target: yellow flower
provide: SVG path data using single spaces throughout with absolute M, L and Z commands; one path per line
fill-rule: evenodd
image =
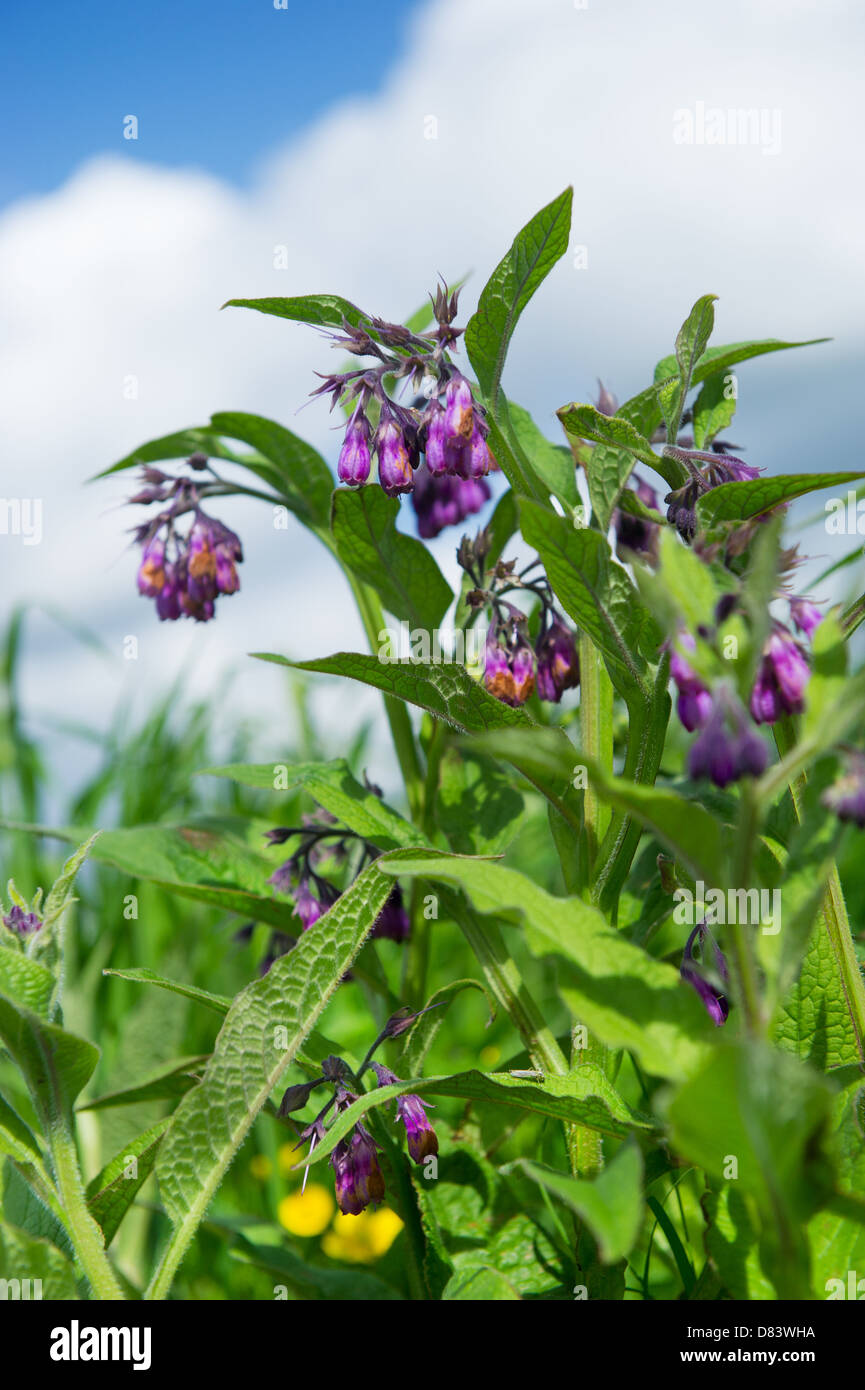
M 388 1250 L 403 1226 L 401 1219 L 387 1207 L 374 1212 L 367 1210 L 357 1216 L 345 1215 L 337 1212 L 332 1228 L 322 1239 L 322 1249 L 330 1258 L 366 1263 L 374 1261 Z
M 257 1180 L 264 1181 L 269 1177 L 272 1171 L 272 1164 L 271 1160 L 267 1155 L 261 1154 L 256 1154 L 250 1161 L 249 1167 L 251 1175 Z
M 304 1237 L 316 1236 L 322 1233 L 328 1225 L 333 1214 L 335 1203 L 330 1191 L 321 1185 L 309 1183 L 303 1195 L 299 1190 L 283 1198 L 278 1205 L 277 1213 L 280 1224 L 292 1234 Z
M 501 1056 L 501 1049 L 496 1045 L 487 1045 L 479 1052 L 479 1059 L 484 1066 L 492 1068 L 497 1063 Z

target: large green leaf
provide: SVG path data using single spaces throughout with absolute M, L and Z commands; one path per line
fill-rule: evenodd
M 203 816 L 179 825 L 145 825 L 102 832 L 91 851 L 92 857 L 134 877 L 158 883 L 178 895 L 209 904 L 294 934 L 298 925 L 292 902 L 280 900 L 267 882 L 276 862 L 245 841 L 264 832 L 242 818 Z M 54 829 L 38 826 L 26 826 L 32 832 L 69 841 L 80 841 L 86 832 L 79 829 Z
M 111 1243 L 125 1215 L 153 1168 L 160 1143 L 170 1119 L 166 1117 L 123 1146 L 122 1150 L 112 1159 L 88 1185 L 86 1195 L 90 1213 L 102 1230 L 106 1247 Z
M 759 516 L 779 505 L 816 490 L 846 486 L 865 475 L 860 472 L 810 473 L 766 476 L 746 481 L 725 483 L 703 495 L 697 503 L 698 520 L 702 528 L 708 529 L 722 522 L 744 520 Z
M 0 1154 L 13 1158 L 19 1163 L 41 1165 L 42 1155 L 36 1139 L 29 1127 L 0 1094 Z
M 44 1133 L 48 1135 L 59 1128 L 70 1127 L 74 1100 L 92 1075 L 99 1056 L 98 1049 L 88 1042 L 54 1024 L 49 1023 L 5 996 L 0 994 L 0 1039 L 24 1076 Z
M 392 884 L 374 864 L 367 868 L 319 921 L 302 935 L 294 951 L 278 959 L 264 977 L 252 983 L 233 1000 L 201 1083 L 183 1098 L 162 1141 L 156 1167 L 163 1203 L 175 1226 L 167 1267 L 184 1252 L 224 1176 L 255 1120 L 324 1010 L 375 921 Z
M 280 494 L 298 518 L 323 537 L 328 533 L 333 478 L 327 465 L 317 450 L 283 426 L 263 416 L 241 412 L 221 412 L 211 417 L 211 426 L 217 433 L 242 442 L 260 453 L 276 469 Z M 270 469 L 264 472 L 269 481 Z
M 56 987 L 56 978 L 48 967 L 11 948 L 0 949 L 0 991 L 16 1002 L 47 1019 L 50 1014 Z
M 201 774 L 227 778 L 244 786 L 270 791 L 303 788 L 321 806 L 349 828 L 369 840 L 382 850 L 425 844 L 427 840 L 410 822 L 394 811 L 378 796 L 354 777 L 346 761 L 341 758 L 327 762 L 247 764 L 236 764 L 206 769 Z
M 173 1100 L 179 1098 L 199 1082 L 203 1069 L 209 1058 L 208 1053 L 173 1060 L 145 1074 L 139 1081 L 120 1089 L 105 1093 L 77 1108 L 82 1111 L 102 1109 L 137 1104 L 159 1100 Z
M 830 1292 L 829 1280 L 841 1280 L 844 1286 L 844 1297 L 848 1296 L 848 1271 L 855 1270 L 857 1281 L 865 1276 L 865 1224 L 851 1219 L 831 1207 L 816 1214 L 808 1224 L 808 1236 L 812 1261 L 812 1279 L 814 1296 L 819 1299 L 826 1298 Z M 837 1184 L 840 1191 L 861 1200 L 865 1189 L 865 1145 L 863 1141 L 863 1122 L 865 1115 L 863 1084 L 861 1075 L 835 1098 L 833 1109 L 831 1143 L 837 1166 Z
M 386 496 L 381 488 L 370 486 L 353 491 L 339 490 L 334 493 L 332 507 L 332 528 L 339 558 L 357 577 L 376 591 L 385 609 L 394 616 L 430 633 L 438 628 L 453 599 L 453 594 L 431 553 L 423 543 L 397 530 L 396 522 L 400 512 L 399 500 Z
M 692 990 L 682 984 L 675 968 L 646 954 L 608 926 L 601 913 L 578 898 L 555 898 L 522 874 L 493 862 L 438 853 L 407 850 L 394 852 L 380 861 L 385 872 L 451 883 L 463 889 L 479 912 L 493 914 L 501 921 L 521 922 L 526 944 L 535 955 L 555 955 L 560 962 L 559 986 L 575 1017 L 608 1046 L 632 1048 L 650 1073 L 677 1078 L 688 1075 L 705 1060 L 711 1027 Z
M 568 188 L 533 217 L 517 235 L 509 251 L 497 267 L 481 294 L 476 312 L 468 323 L 465 334 L 466 350 L 482 390 L 495 416 L 500 381 L 509 343 L 519 317 L 535 291 L 568 248 L 573 190 Z
M 448 1096 L 473 1101 L 484 1101 L 528 1111 L 566 1122 L 576 1123 L 616 1138 L 623 1138 L 631 1127 L 649 1129 L 649 1122 L 626 1106 L 600 1068 L 588 1065 L 577 1067 L 568 1076 L 549 1076 L 538 1082 L 530 1082 L 505 1072 L 488 1074 L 474 1070 L 446 1076 L 413 1079 L 377 1088 L 363 1094 L 332 1123 L 324 1140 L 307 1156 L 299 1157 L 296 1167 L 304 1167 L 320 1161 L 328 1156 L 342 1137 L 369 1111 L 407 1094 Z
M 362 321 L 366 322 L 366 315 L 352 303 L 339 296 L 330 294 L 312 294 L 295 297 L 272 297 L 252 299 L 230 299 L 223 307 L 240 307 L 253 309 L 259 312 L 319 327 L 342 328 L 345 319 L 354 327 Z
M 638 1147 L 632 1143 L 624 1146 L 598 1177 L 591 1181 L 576 1178 L 531 1161 L 522 1160 L 519 1165 L 523 1172 L 573 1210 L 586 1224 L 597 1241 L 602 1260 L 609 1264 L 626 1257 L 634 1247 L 641 1231 L 644 1213 L 642 1180 L 643 1172 L 642 1156 Z
M 608 417 L 592 405 L 572 403 L 559 409 L 558 416 L 567 434 L 573 439 L 591 440 L 595 445 L 586 464 L 588 487 L 593 512 L 602 532 L 606 532 L 614 510 L 636 462 L 643 462 L 666 477 L 672 487 L 678 483 L 678 470 L 671 470 L 669 462 L 654 452 L 649 441 L 626 419 L 620 416 Z
M 259 659 L 299 669 L 347 677 L 372 686 L 390 695 L 394 695 L 427 711 L 463 732 L 493 728 L 528 726 L 531 722 L 524 710 L 508 706 L 497 700 L 469 676 L 465 668 L 454 663 L 436 664 L 409 660 L 383 661 L 373 654 L 340 653 L 316 660 L 297 663 L 275 654 L 253 653 Z

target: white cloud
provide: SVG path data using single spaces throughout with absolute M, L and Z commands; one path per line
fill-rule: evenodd
M 331 351 L 310 329 L 219 306 L 228 297 L 334 290 L 390 317 L 416 307 L 438 273 L 475 272 L 465 310 L 521 223 L 568 182 L 575 183 L 573 243 L 588 247 L 588 270 L 564 258 L 519 327 L 505 379 L 552 431 L 554 406 L 592 391 L 598 373 L 625 394 L 640 387 L 697 294 L 716 291 L 721 337 L 835 335 L 836 343 L 789 367 L 792 412 L 800 386 L 842 371 L 862 352 L 862 183 L 852 175 L 858 159 L 860 18 L 842 4 L 826 7 L 734 0 L 723 7 L 591 0 L 586 10 L 560 0 L 435 0 L 420 14 L 407 55 L 375 98 L 339 103 L 300 140 L 264 160 L 250 195 L 193 170 L 172 172 L 116 155 L 85 163 L 58 192 L 19 203 L 0 217 L 0 386 L 3 427 L 2 495 L 44 498 L 44 542 L 38 547 L 0 538 L 5 597 L 52 599 L 92 623 L 115 653 L 124 634 L 139 634 L 139 663 L 96 664 L 44 630 L 24 687 L 43 706 L 99 719 L 123 690 L 129 697 L 182 666 L 205 689 L 223 666 L 254 646 L 312 655 L 361 641 L 347 592 L 322 551 L 296 528 L 276 534 L 249 506 L 226 509 L 248 541 L 243 590 L 207 629 L 155 623 L 149 606 L 133 594 L 133 557 L 124 551 L 123 479 L 83 489 L 82 480 L 149 437 L 204 420 L 217 409 L 247 409 L 273 415 L 334 455 L 334 439 L 322 404 L 294 416 Z M 673 112 L 698 104 L 780 111 L 781 149 L 772 155 L 755 146 L 676 145 Z M 280 674 L 262 667 L 231 697 L 262 709 L 279 697 Z M 762 364 L 747 381 L 774 382 L 775 364 Z M 272 267 L 277 245 L 288 248 L 288 271 Z M 123 398 L 128 377 L 137 378 L 138 399 Z

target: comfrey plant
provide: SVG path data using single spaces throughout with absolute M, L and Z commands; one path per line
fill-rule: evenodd
M 646 387 L 620 405 L 605 385 L 595 403 L 564 404 L 554 442 L 502 388 L 508 346 L 523 311 L 570 242 L 570 190 L 523 227 L 460 328 L 457 296 L 443 287 L 407 324 L 391 324 L 333 293 L 228 303 L 314 327 L 353 362 L 315 388 L 345 419 L 335 471 L 304 441 L 274 421 L 234 412 L 141 446 L 109 472 L 144 466 L 139 587 L 164 618 L 212 619 L 219 596 L 237 592 L 241 541 L 210 509 L 241 493 L 296 519 L 343 570 L 371 649 L 294 662 L 270 652 L 256 658 L 380 690 L 395 761 L 375 774 L 404 788 L 391 806 L 347 759 L 231 766 L 214 771 L 267 797 L 266 819 L 239 833 L 237 818 L 124 829 L 122 846 L 91 848 L 139 877 L 239 915 L 243 937 L 268 937 L 258 975 L 232 1000 L 142 971 L 138 978 L 188 995 L 224 1017 L 209 1058 L 183 1069 L 183 1093 L 159 1128 L 131 1146 L 158 1184 L 164 1242 L 147 1288 L 122 1285 L 107 1247 L 139 1188 L 114 1181 L 121 1154 L 84 1189 L 75 1152 L 73 1104 L 94 1070 L 96 1052 L 61 1023 L 62 946 L 56 913 L 75 866 L 40 908 L 15 897 L 0 935 L 0 1035 L 32 1092 L 32 1117 L 4 1110 L 10 1160 L 58 1223 L 53 1258 L 91 1295 L 163 1298 L 254 1121 L 296 1128 L 295 1182 L 329 1159 L 340 1210 L 351 1223 L 385 1203 L 403 1222 L 395 1247 L 356 1296 L 423 1299 L 815 1298 L 865 1255 L 865 1157 L 861 1128 L 865 1062 L 865 987 L 839 873 L 865 821 L 865 672 L 851 669 L 851 645 L 865 602 L 832 602 L 784 539 L 790 504 L 812 490 L 855 486 L 858 471 L 774 472 L 725 439 L 736 409 L 739 364 L 800 345 L 773 339 L 713 345 L 714 295 L 698 298 Z M 437 634 L 447 615 L 457 631 L 486 630 L 481 664 L 378 656 L 386 621 Z M 280 1271 L 298 1296 L 346 1297 L 329 1254 L 282 1238 Z M 376 1041 L 361 1062 L 318 1031 L 331 999 L 362 999 Z M 484 992 L 503 1036 L 497 1051 L 454 1031 L 464 990 Z M 454 594 L 425 542 L 487 509 L 470 534 L 450 529 L 464 579 Z M 424 1064 L 446 1038 L 452 1070 L 430 1075 Z M 687 926 L 675 911 L 683 894 L 695 908 Z M 720 916 L 705 909 L 713 895 L 733 905 Z M 758 906 L 772 894 L 771 931 Z M 470 976 L 452 961 L 471 952 Z M 246 1242 L 245 1257 L 274 1265 Z

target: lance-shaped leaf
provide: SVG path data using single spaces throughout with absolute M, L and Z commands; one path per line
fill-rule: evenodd
M 697 502 L 698 522 L 706 531 L 721 522 L 745 520 L 759 516 L 775 507 L 816 490 L 846 486 L 864 476 L 862 471 L 846 472 L 765 476 L 751 480 L 725 483 L 703 495 Z
M 168 979 L 146 968 L 128 968 L 126 969 L 105 969 L 102 974 L 120 978 L 134 982 L 148 983 L 198 1003 L 223 1016 L 227 1013 L 232 1000 L 227 996 L 217 995 L 193 985 Z
M 166 1117 L 125 1145 L 88 1185 L 86 1195 L 90 1213 L 102 1230 L 106 1247 L 111 1243 L 125 1215 L 153 1168 L 160 1143 L 171 1118 Z
M 567 446 L 554 444 L 544 435 L 528 412 L 510 400 L 507 404 L 507 414 L 509 430 L 521 453 L 528 461 L 533 471 L 545 486 L 547 492 L 556 496 L 565 507 L 573 507 L 578 501 L 575 464 L 573 455 Z
M 531 721 L 524 710 L 510 707 L 497 700 L 469 676 L 464 667 L 453 663 L 434 663 L 409 660 L 381 660 L 375 655 L 340 653 L 316 660 L 297 663 L 275 654 L 253 653 L 257 658 L 298 669 L 348 677 L 400 698 L 425 710 L 461 731 L 478 731 L 489 728 L 530 725 Z
M 47 1019 L 50 1014 L 56 986 L 55 976 L 46 966 L 12 949 L 0 949 L 0 991 L 22 1006 Z
M 698 299 L 677 335 L 675 353 L 677 375 L 671 380 L 661 379 L 658 392 L 659 400 L 667 427 L 667 439 L 672 442 L 676 441 L 687 395 L 692 385 L 696 367 L 705 350 L 714 325 L 714 302 L 718 296 L 706 295 Z
M 278 899 L 267 881 L 275 866 L 274 861 L 244 842 L 243 835 L 263 841 L 264 828 L 240 818 L 204 816 L 180 825 L 147 825 L 102 832 L 91 850 L 92 858 L 110 864 L 133 877 L 155 882 L 180 896 L 213 905 L 294 934 L 298 926 L 292 902 Z M 77 829 L 56 829 L 39 826 L 26 826 L 31 832 L 68 841 L 79 842 L 87 832 Z
M 643 462 L 667 478 L 671 486 L 676 486 L 679 480 L 678 467 L 671 472 L 669 461 L 654 452 L 649 441 L 625 417 L 604 415 L 592 405 L 572 403 L 560 408 L 557 413 L 566 432 L 571 438 L 590 440 L 596 445 L 586 466 L 590 495 L 594 512 L 605 532 L 620 494 L 636 462 Z
M 156 1165 L 164 1205 L 176 1228 L 171 1244 L 175 1256 L 182 1254 L 253 1123 L 321 1015 L 378 916 L 392 883 L 374 864 L 369 866 L 316 924 L 303 934 L 294 950 L 274 963 L 267 975 L 248 986 L 235 999 L 223 1025 L 202 1082 L 181 1101 L 162 1143 Z
M 92 1074 L 99 1056 L 98 1049 L 88 1042 L 54 1024 L 48 1023 L 5 996 L 0 994 L 0 1039 L 25 1079 L 44 1133 L 48 1135 L 60 1128 L 70 1126 L 74 1101 Z
M 57 978 L 53 1001 L 56 1006 L 59 994 L 62 953 L 62 926 L 65 913 L 73 901 L 73 888 L 78 872 L 98 838 L 98 832 L 81 845 L 65 863 L 60 874 L 47 895 L 42 912 L 42 926 L 28 944 L 31 957 L 50 969 Z
M 681 983 L 677 970 L 622 939 L 598 910 L 576 898 L 555 898 L 522 874 L 490 861 L 452 856 L 433 851 L 396 851 L 379 861 L 385 872 L 443 881 L 462 888 L 479 912 L 495 914 L 500 921 L 521 922 L 527 947 L 536 955 L 554 954 L 561 960 L 560 989 L 576 1017 L 609 1046 L 633 1048 L 648 1071 L 661 1076 L 683 1077 L 705 1060 L 711 1027 L 693 992 Z
M 341 758 L 330 761 L 295 764 L 272 763 L 262 764 L 236 764 L 206 769 L 201 774 L 227 778 L 242 785 L 257 789 L 282 792 L 289 789 L 301 788 L 309 792 L 315 801 L 350 829 L 377 845 L 382 850 L 427 843 L 426 839 L 411 823 L 394 811 L 369 788 L 362 785 L 353 775 L 346 761 Z
M 319 327 L 342 328 L 345 319 L 352 327 L 367 319 L 363 312 L 355 305 L 338 295 L 326 294 L 311 294 L 297 297 L 270 297 L 251 299 L 230 299 L 222 307 L 240 307 L 252 309 L 262 313 Z
M 643 1165 L 640 1150 L 632 1143 L 623 1147 L 598 1177 L 591 1181 L 575 1178 L 568 1174 L 558 1172 L 544 1165 L 521 1159 L 517 1166 L 528 1176 L 569 1207 L 586 1223 L 598 1243 L 601 1259 L 606 1263 L 613 1263 L 627 1256 L 635 1244 L 642 1228 L 644 1209 L 642 1181 Z
M 42 1166 L 42 1155 L 37 1141 L 29 1127 L 13 1108 L 0 1095 L 0 1154 L 10 1157 L 23 1164 Z
M 328 535 L 331 493 L 333 489 L 333 477 L 323 458 L 311 445 L 278 423 L 258 415 L 241 412 L 221 412 L 212 417 L 211 426 L 216 432 L 242 442 L 260 453 L 277 472 L 279 492 L 290 508 L 304 523 L 323 537 Z M 264 476 L 269 480 L 267 469 Z
M 663 843 L 696 878 L 702 878 L 708 885 L 721 885 L 727 882 L 728 835 L 723 825 L 706 807 L 688 800 L 669 788 L 639 784 L 608 773 L 594 760 L 549 729 L 528 733 L 510 730 L 473 737 L 470 744 L 496 757 L 504 758 L 525 769 L 539 787 L 560 788 L 569 783 L 578 769 L 585 768 L 598 795 L 609 804 L 633 817 Z
M 396 1100 L 406 1094 L 436 1095 L 474 1101 L 482 1101 L 529 1111 L 562 1121 L 576 1123 L 616 1138 L 623 1138 L 631 1127 L 650 1129 L 651 1123 L 625 1104 L 599 1067 L 585 1065 L 575 1069 L 567 1076 L 550 1076 L 539 1082 L 531 1082 L 503 1073 L 484 1073 L 474 1070 L 447 1076 L 412 1079 L 366 1091 L 330 1124 L 325 1139 L 306 1156 L 298 1156 L 296 1167 L 307 1167 L 326 1158 L 345 1134 L 372 1109 Z
M 159 1100 L 176 1099 L 183 1095 L 200 1081 L 201 1076 L 210 1054 L 201 1054 L 173 1060 L 147 1074 L 139 1081 L 129 1086 L 101 1095 L 77 1108 L 81 1111 L 103 1109 Z
M 774 339 L 747 341 L 707 348 L 693 371 L 691 385 L 696 386 L 715 373 L 724 372 L 741 362 L 779 351 L 830 341 L 826 337 L 798 342 L 790 342 Z M 659 396 L 660 386 L 678 375 L 678 363 L 674 354 L 659 361 L 655 370 L 655 383 L 624 403 L 616 414 L 628 420 L 647 437 L 651 436 L 663 419 Z
M 338 490 L 333 494 L 331 523 L 338 556 L 345 566 L 376 591 L 385 609 L 394 616 L 430 633 L 439 626 L 453 599 L 453 594 L 431 553 L 420 541 L 397 530 L 396 523 L 400 510 L 399 500 L 388 497 L 379 487 L 362 487 L 355 491 Z
M 481 388 L 495 416 L 500 381 L 509 344 L 518 319 L 534 293 L 566 250 L 569 240 L 573 189 L 569 187 L 533 217 L 517 235 L 510 249 L 497 267 L 481 294 L 476 312 L 468 323 L 465 334 L 466 350 Z
M 100 478 L 144 464 L 184 459 L 196 453 L 201 453 L 212 459 L 241 463 L 246 461 L 246 455 L 229 447 L 217 432 L 208 427 L 192 427 L 146 442 L 95 476 Z

